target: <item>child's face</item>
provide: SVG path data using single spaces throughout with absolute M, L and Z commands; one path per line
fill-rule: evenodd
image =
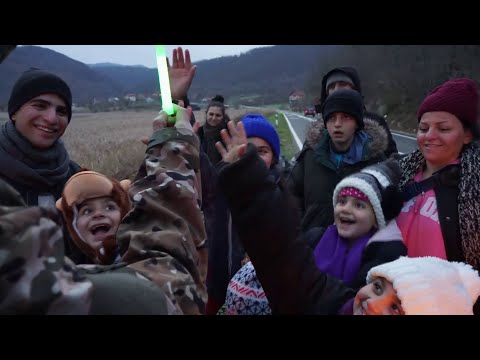
M 377 278 L 371 283 L 361 288 L 358 292 L 354 300 L 353 309 L 353 315 L 405 315 L 403 308 L 395 290 L 393 287 L 391 282 L 383 278 Z
M 353 240 L 365 235 L 376 225 L 375 215 L 372 207 L 370 203 L 351 196 L 338 196 L 337 202 L 334 209 L 334 219 L 339 235 L 346 239 Z
M 329 116 L 326 122 L 326 126 L 329 134 L 334 145 L 337 150 L 344 150 L 348 149 L 354 138 L 356 130 L 358 126 L 356 119 L 350 115 L 342 112 L 335 112 Z
M 101 247 L 102 243 L 107 237 L 115 235 L 121 221 L 121 212 L 119 206 L 109 197 L 99 197 L 101 198 L 89 199 L 82 203 L 79 207 L 77 222 L 77 227 L 81 237 L 94 249 L 97 250 Z
M 273 159 L 273 152 L 268 142 L 267 143 L 264 139 L 257 137 L 252 137 L 248 138 L 248 143 L 251 143 L 256 146 L 258 154 L 262 159 L 265 163 L 268 169 L 270 169 Z

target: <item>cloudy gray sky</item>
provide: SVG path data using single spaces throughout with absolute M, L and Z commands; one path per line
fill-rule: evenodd
M 69 57 L 87 64 L 102 63 L 107 62 L 125 65 L 143 65 L 152 68 L 156 67 L 155 50 L 154 45 L 55 45 L 37 45 L 39 46 L 49 48 L 65 55 Z M 167 56 L 171 58 L 172 51 L 175 47 L 182 46 L 184 50 L 189 48 L 193 62 L 224 56 L 237 55 L 246 52 L 253 48 L 267 46 L 269 45 L 166 45 Z

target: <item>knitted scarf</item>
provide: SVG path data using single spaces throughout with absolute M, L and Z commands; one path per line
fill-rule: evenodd
M 0 174 L 9 182 L 20 185 L 40 191 L 51 192 L 52 189 L 59 185 L 63 187 L 63 185 L 70 175 L 70 159 L 62 141 L 58 140 L 49 148 L 44 150 L 35 148 L 26 138 L 19 133 L 15 127 L 13 122 L 9 121 L 4 124 L 0 130 Z
M 340 236 L 335 225 L 330 225 L 314 250 L 314 256 L 317 267 L 323 272 L 339 279 L 343 281 L 347 284 L 351 284 L 357 275 L 361 267 L 363 252 L 368 241 L 373 234 L 371 232 L 355 240 L 351 247 L 348 242 Z
M 462 248 L 467 262 L 475 268 L 480 270 L 480 145 L 476 142 L 465 146 L 461 155 L 461 172 L 459 188 L 459 195 L 457 201 L 459 217 L 459 224 Z M 414 176 L 425 167 L 425 160 L 419 149 L 399 161 L 402 171 L 402 177 L 400 181 L 400 189 L 413 180 Z

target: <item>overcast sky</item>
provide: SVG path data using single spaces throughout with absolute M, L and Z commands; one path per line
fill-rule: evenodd
M 71 58 L 82 62 L 86 64 L 102 63 L 107 62 L 125 65 L 143 65 L 152 68 L 156 67 L 155 50 L 154 45 L 55 45 L 37 45 L 39 46 L 49 48 L 65 55 Z M 253 48 L 267 46 L 269 45 L 166 45 L 167 56 L 171 59 L 172 50 L 176 47 L 181 46 L 184 50 L 189 48 L 193 62 L 224 56 L 235 55 L 246 52 Z

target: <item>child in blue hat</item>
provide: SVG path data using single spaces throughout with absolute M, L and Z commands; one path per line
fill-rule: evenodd
M 229 315 L 268 315 L 272 313 L 263 289 L 257 279 L 255 270 L 250 260 L 246 257 L 241 268 L 233 277 L 229 282 L 224 307 L 220 310 L 220 314 L 225 313 Z M 248 142 L 256 146 L 259 157 L 264 161 L 275 183 L 281 181 L 281 177 L 276 168 L 280 155 L 280 140 L 277 132 L 275 128 L 265 117 L 260 114 L 246 114 L 241 121 L 243 124 Z
M 207 279 L 208 299 L 206 310 L 207 314 L 216 314 L 221 306 L 225 303 L 227 288 L 233 277 L 249 260 L 238 238 L 238 230 L 231 221 L 230 211 L 227 206 L 223 193 L 219 193 L 217 197 L 214 235 L 209 241 L 209 266 Z M 283 183 L 282 174 L 279 168 L 280 148 L 280 138 L 275 128 L 262 114 L 246 114 L 241 120 L 244 125 L 247 141 L 256 147 L 258 154 L 265 164 L 269 172 L 269 177 L 276 183 Z M 251 264 L 244 269 L 250 269 Z

